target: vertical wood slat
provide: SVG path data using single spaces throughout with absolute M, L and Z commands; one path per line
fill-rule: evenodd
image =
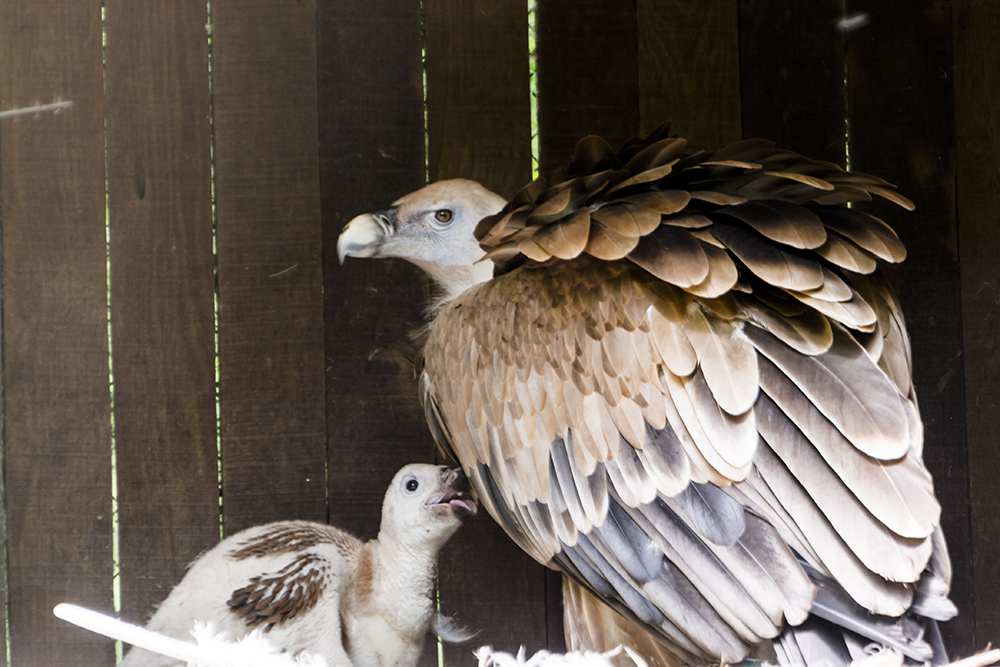
M 836 26 L 842 14 L 842 0 L 823 0 L 810 3 L 808 9 L 795 0 L 743 0 L 740 5 L 740 72 L 743 137 L 761 137 L 773 141 L 779 146 L 813 158 L 826 160 L 844 166 L 847 103 L 844 82 L 845 54 L 845 36 Z
M 635 5 L 614 0 L 548 0 L 539 3 L 536 11 L 538 99 L 539 167 L 542 175 L 571 160 L 577 140 L 593 133 L 604 138 L 616 149 L 626 140 L 638 134 L 638 74 Z
M 900 296 L 912 342 L 914 379 L 924 425 L 924 459 L 934 478 L 954 568 L 951 597 L 960 610 L 960 618 L 941 627 L 947 647 L 956 655 L 970 654 L 974 648 L 972 554 L 968 531 L 968 470 L 965 434 L 960 286 L 955 215 L 954 130 L 950 4 L 928 0 L 915 3 L 899 1 L 883 3 L 869 13 L 870 25 L 847 34 L 847 70 L 851 168 L 884 177 L 916 202 L 916 210 L 909 214 L 893 205 L 875 200 L 864 209 L 891 222 L 909 251 L 901 267 L 890 267 L 889 275 Z M 848 2 L 847 15 L 870 10 L 869 4 Z
M 212 2 L 213 74 L 219 298 L 219 347 L 224 528 L 227 534 L 271 520 L 297 518 L 321 520 L 326 516 L 321 236 L 319 198 L 315 30 L 315 2 L 274 3 L 268 0 Z
M 689 2 L 682 0 L 636 0 L 639 64 L 640 127 L 642 133 L 647 133 L 665 121 L 671 121 L 672 131 L 687 139 L 693 150 L 720 147 L 741 137 L 738 14 L 738 0 L 709 0 L 705 2 Z
M 508 0 L 491 3 L 470 3 L 457 0 L 427 0 L 426 5 L 427 93 L 430 180 L 460 177 L 476 180 L 502 196 L 510 196 L 531 178 L 529 69 L 527 49 L 527 9 L 524 2 Z
M 0 3 L 0 107 L 10 109 L 63 99 L 75 106 L 60 115 L 47 114 L 0 120 L 3 235 L 3 328 L 6 495 L 9 554 L 11 657 L 18 667 L 107 664 L 113 663 L 113 643 L 53 618 L 51 608 L 64 600 L 106 609 L 111 607 L 111 471 L 106 298 L 101 10 L 98 4 L 39 0 L 31 3 Z
M 530 179 L 530 111 L 526 5 L 516 0 L 488 3 L 469 3 L 462 0 L 435 0 L 426 2 L 426 26 L 430 180 L 460 176 L 475 179 L 504 196 L 509 196 Z M 530 559 L 507 538 L 493 520 L 484 515 L 472 520 L 454 537 L 440 558 L 440 592 L 445 611 L 458 614 L 462 622 L 481 632 L 475 641 L 500 647 L 524 646 L 529 653 L 548 645 L 545 609 L 546 589 L 544 568 Z M 468 657 L 467 647 L 445 646 L 445 663 L 458 665 Z
M 403 260 L 349 260 L 341 267 L 336 253 L 336 241 L 344 225 L 354 216 L 388 204 L 400 196 L 421 187 L 425 181 L 421 16 L 419 0 L 343 0 L 319 3 L 317 38 L 322 191 L 327 369 L 327 406 L 329 498 L 330 522 L 368 540 L 378 534 L 383 496 L 394 472 L 407 463 L 433 460 L 433 447 L 417 397 L 414 364 L 417 349 L 409 335 L 423 324 L 428 295 L 428 280 L 420 270 Z M 436 644 L 428 640 L 418 666 L 436 665 Z
M 1000 63 L 995 55 L 995 41 L 1000 32 L 1000 4 L 970 0 L 953 0 L 954 62 L 958 235 L 960 253 L 964 373 L 969 466 L 969 486 L 973 549 L 974 606 L 965 610 L 968 622 L 975 617 L 975 649 L 1000 636 L 1000 611 L 995 603 L 1000 596 L 1000 544 L 995 537 L 1000 533 L 1000 488 L 995 481 L 1000 477 L 1000 461 L 995 450 L 1000 437 L 1000 396 L 997 316 L 1000 302 L 1000 236 L 996 222 L 996 193 L 1000 191 L 1000 172 L 996 168 L 996 157 L 1000 152 L 1000 109 L 994 91 L 1000 90 Z
M 423 324 L 428 294 L 427 278 L 415 267 L 401 260 L 349 260 L 339 267 L 335 244 L 344 224 L 356 215 L 389 203 L 425 184 L 420 5 L 416 0 L 404 3 L 393 0 L 353 0 L 320 3 L 318 20 L 319 108 L 324 229 L 329 452 L 330 522 L 368 540 L 377 533 L 383 495 L 394 472 L 406 463 L 431 460 L 434 452 L 417 396 L 413 364 L 416 351 L 409 334 Z
M 122 618 L 142 623 L 185 573 L 186 564 L 218 540 L 219 522 L 215 402 L 213 232 L 212 227 L 208 60 L 205 4 L 199 0 L 153 5 L 108 0 L 106 14 L 107 103 L 112 345 L 115 380 L 115 433 L 117 454 Z
M 8 560 L 9 548 L 7 508 L 5 503 L 0 509 L 0 560 L 0 599 L 3 607 L 0 611 L 0 622 L 4 628 L 8 628 L 8 604 L 11 594 L 8 572 Z M 0 667 L 8 667 L 7 654 L 8 644 L 6 631 L 0 641 Z M 5 438 L 0 434 L 0 470 L 6 469 L 5 463 L 6 453 Z M 0 499 L 8 498 L 6 482 L 3 475 L 0 475 Z M 5 405 L 0 401 L 0 424 L 2 424 L 6 410 Z M 5 378 L 0 371 L 0 396 L 4 395 L 4 386 Z M 0 231 L 0 258 L 3 254 L 2 231 Z M 2 176 L 2 158 L 0 158 L 0 176 Z M 2 299 L 2 281 L 0 281 L 0 299 Z M 3 349 L 2 337 L 0 337 L 0 350 Z M 2 216 L 0 217 L 0 230 L 2 230 Z M 2 192 L 0 192 L 0 205 L 2 205 Z

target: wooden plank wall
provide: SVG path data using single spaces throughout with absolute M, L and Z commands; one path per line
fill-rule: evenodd
M 121 615 L 141 620 L 184 573 L 184 561 L 194 557 L 218 535 L 218 507 L 214 386 L 214 278 L 210 126 L 208 117 L 196 111 L 209 104 L 209 89 L 204 74 L 208 60 L 208 43 L 204 36 L 204 7 L 192 0 L 153 13 L 127 2 L 108 2 L 106 11 L 107 115 L 110 294 L 114 383 L 114 427 L 118 476 L 117 492 L 120 545 Z
M 6 0 L 0 4 L 0 111 L 63 99 L 74 102 L 70 110 L 0 119 L 0 208 L 2 236 L 3 577 L 0 664 L 23 666 L 113 664 L 112 643 L 54 620 L 49 609 L 65 599 L 110 612 L 115 607 L 115 568 L 122 617 L 142 622 L 199 551 L 244 526 L 282 518 L 329 520 L 367 538 L 375 535 L 384 488 L 399 465 L 435 457 L 416 398 L 411 332 L 420 326 L 430 287 L 416 269 L 397 261 L 337 263 L 335 241 L 344 223 L 433 179 L 465 175 L 509 195 L 532 175 L 527 1 L 384 0 L 105 2 Z M 1000 35 L 1000 10 L 989 0 L 886 0 L 880 3 L 776 0 L 540 0 L 535 14 L 538 162 L 543 172 L 569 159 L 577 137 L 598 132 L 616 144 L 667 119 L 695 148 L 714 147 L 742 136 L 767 136 L 794 150 L 882 175 L 918 204 L 913 214 L 881 208 L 909 246 L 909 261 L 893 273 L 913 334 L 915 375 L 926 425 L 925 456 L 936 478 L 955 567 L 954 598 L 963 615 L 943 630 L 959 656 L 1000 638 L 996 436 L 1000 431 L 996 318 L 1000 307 L 995 156 L 1000 150 L 1000 73 L 992 46 Z M 524 557 L 484 515 L 460 530 L 441 558 L 441 609 L 480 632 L 474 643 L 531 650 L 562 645 L 558 578 Z M 470 646 L 444 648 L 446 664 L 471 664 Z M 420 667 L 437 664 L 437 647 L 429 642 Z
M 954 85 L 956 136 L 954 153 L 961 290 L 962 326 L 969 479 L 971 557 L 965 567 L 972 569 L 972 598 L 962 610 L 974 618 L 977 643 L 993 639 L 1000 631 L 1000 608 L 996 605 L 1000 576 L 1000 516 L 995 482 L 1000 474 L 1000 461 L 996 448 L 1000 432 L 1000 350 L 998 343 L 997 310 L 1000 303 L 1000 235 L 996 221 L 1000 174 L 994 163 L 1000 151 L 1000 109 L 996 91 L 1000 90 L 1000 59 L 983 56 L 988 44 L 1000 33 L 1000 4 L 973 0 L 960 0 L 953 4 Z
M 44 0 L 36 3 L 0 3 L 0 108 L 24 107 L 61 98 L 75 102 L 70 113 L 1 121 L 0 179 L 2 183 L 3 243 L 3 335 L 5 550 L 7 619 L 13 664 L 47 665 L 76 664 L 75 655 L 90 655 L 95 664 L 109 664 L 114 654 L 108 643 L 80 630 L 68 629 L 51 615 L 51 606 L 65 599 L 104 609 L 111 605 L 111 467 L 104 205 L 104 111 L 101 56 L 101 14 L 99 5 Z

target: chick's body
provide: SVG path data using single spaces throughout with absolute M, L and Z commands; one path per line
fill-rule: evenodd
M 194 623 L 208 623 L 232 641 L 258 630 L 275 645 L 296 656 L 305 651 L 323 656 L 331 667 L 412 667 L 418 659 L 434 616 L 433 591 L 434 570 L 438 551 L 459 526 L 462 518 L 475 511 L 475 504 L 460 487 L 465 481 L 456 472 L 436 466 L 417 464 L 400 469 L 385 496 L 379 537 L 366 543 L 337 527 L 306 521 L 284 521 L 249 528 L 223 541 L 197 559 L 150 620 L 148 629 L 180 639 L 187 639 Z M 122 667 L 172 667 L 181 663 L 136 648 L 127 655 Z

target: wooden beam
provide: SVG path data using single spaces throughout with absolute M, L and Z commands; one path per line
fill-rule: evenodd
M 225 533 L 277 519 L 324 519 L 326 515 L 326 457 L 322 259 L 317 120 L 316 58 L 316 9 L 313 0 L 278 4 L 265 0 L 217 0 L 212 3 L 213 58 L 212 62 L 218 255 L 220 407 Z
M 470 3 L 463 0 L 428 0 L 426 6 L 429 160 L 431 180 L 455 177 L 471 178 L 504 196 L 510 196 L 531 179 L 529 74 L 526 3 L 516 0 L 504 0 L 488 3 Z M 440 587 L 443 612 L 455 614 L 467 627 L 481 631 L 475 642 L 513 648 L 524 645 L 529 654 L 547 646 L 545 570 L 516 546 L 485 513 L 464 525 L 444 550 L 440 559 Z M 468 658 L 468 647 L 444 646 L 444 659 L 447 664 L 458 664 Z
M 214 275 L 207 17 L 204 3 L 194 0 L 152 6 L 112 0 L 107 3 L 107 98 L 111 300 L 120 545 L 122 618 L 142 624 L 185 573 L 187 564 L 219 539 L 219 498 L 216 435 L 214 333 Z
M 844 166 L 847 104 L 845 81 L 845 34 L 838 26 L 843 12 L 841 0 L 818 0 L 806 6 L 795 0 L 744 0 L 740 5 L 740 69 L 743 136 L 767 138 L 779 146 L 816 159 L 823 159 Z
M 973 613 L 975 622 L 974 649 L 978 650 L 1000 637 L 1000 610 L 995 603 L 1000 595 L 1000 544 L 996 538 L 1000 531 L 1000 484 L 1000 458 L 997 454 L 997 444 L 1000 440 L 1000 385 L 1000 359 L 997 320 L 1000 315 L 1000 231 L 996 222 L 1000 174 L 995 162 L 1000 151 L 1000 108 L 992 91 L 1000 90 L 1000 63 L 995 56 L 995 41 L 1000 32 L 1000 4 L 970 0 L 954 0 L 953 9 L 955 111 L 956 115 L 956 193 L 961 281 L 962 331 L 969 469 L 969 487 L 972 528 L 974 607 L 962 611 Z
M 3 218 L 3 268 L 4 453 L 11 664 L 23 667 L 78 663 L 82 655 L 91 664 L 112 664 L 114 643 L 53 618 L 52 606 L 66 600 L 105 610 L 112 610 L 111 440 L 107 325 L 104 154 L 104 117 L 101 8 L 99 4 L 43 0 L 0 4 L 0 98 L 4 110 L 63 100 L 74 104 L 60 114 L 42 113 L 0 120 L 0 202 Z
M 508 0 L 477 4 L 454 0 L 427 0 L 426 11 L 429 157 L 430 181 L 458 177 L 476 180 L 502 196 L 510 196 L 531 178 L 529 68 L 527 45 L 527 7 L 524 2 Z
M 394 473 L 406 463 L 433 460 L 433 447 L 418 400 L 414 372 L 416 349 L 409 334 L 421 326 L 429 294 L 427 279 L 418 268 L 401 260 L 349 260 L 340 267 L 335 246 L 343 226 L 356 215 L 388 206 L 395 199 L 425 184 L 423 88 L 422 80 L 420 3 L 389 0 L 352 0 L 320 5 L 318 43 L 320 100 L 319 105 L 324 242 L 328 447 L 331 522 L 367 539 L 376 536 L 383 496 Z
M 739 3 L 735 0 L 711 0 L 695 3 L 678 0 L 637 0 L 637 17 L 639 68 L 640 126 L 641 133 L 647 133 L 665 121 L 670 121 L 672 131 L 687 139 L 691 150 L 714 149 L 739 139 L 741 134 L 740 103 Z
M 538 116 L 540 147 L 539 161 L 541 175 L 571 161 L 577 141 L 587 135 L 596 134 L 606 139 L 615 149 L 639 132 L 638 83 L 638 61 L 635 5 L 614 0 L 544 0 L 536 9 Z

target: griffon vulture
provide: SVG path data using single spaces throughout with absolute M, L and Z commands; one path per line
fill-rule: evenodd
M 935 622 L 956 614 L 947 596 L 951 573 L 932 481 L 921 459 L 922 427 L 911 378 L 910 346 L 898 300 L 879 272 L 878 263 L 904 260 L 904 247 L 887 223 L 850 205 L 879 196 L 910 210 L 913 205 L 882 180 L 783 150 L 764 140 L 744 140 L 714 152 L 687 152 L 684 141 L 661 128 L 615 152 L 597 136 L 581 140 L 571 165 L 530 183 L 507 202 L 470 180 L 442 181 L 402 197 L 386 210 L 355 217 L 338 238 L 338 257 L 400 257 L 421 266 L 442 289 L 422 353 L 419 391 L 431 432 L 442 450 L 459 461 L 487 510 L 530 556 L 564 574 L 565 629 L 570 649 L 607 651 L 624 642 L 661 666 L 776 657 L 784 664 L 848 664 L 871 644 L 893 648 L 911 661 L 944 660 Z

